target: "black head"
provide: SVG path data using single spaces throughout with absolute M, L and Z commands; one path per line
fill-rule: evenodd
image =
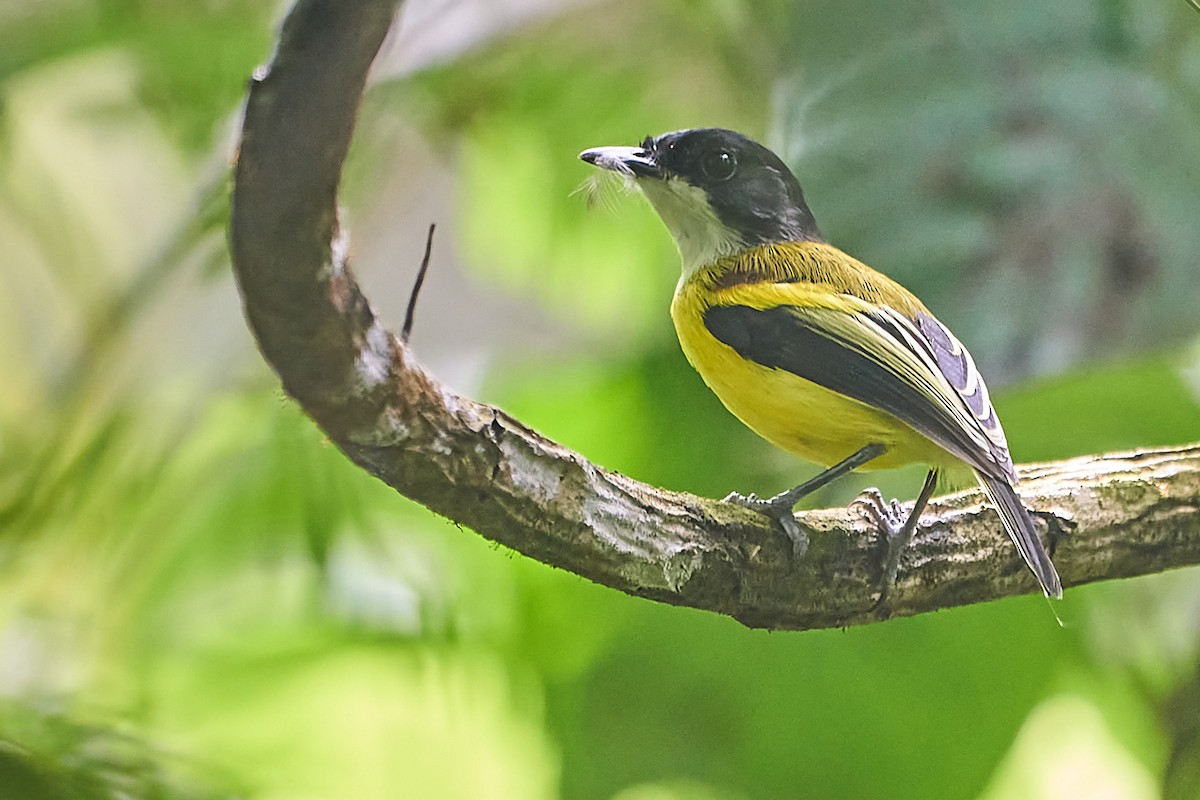
M 581 158 L 595 165 L 632 175 L 654 201 L 649 184 L 681 180 L 703 193 L 712 212 L 726 228 L 740 236 L 743 246 L 793 240 L 821 240 L 821 235 L 798 182 L 788 167 L 771 150 L 736 132 L 715 127 L 677 131 L 646 138 L 639 148 L 599 148 L 581 153 Z

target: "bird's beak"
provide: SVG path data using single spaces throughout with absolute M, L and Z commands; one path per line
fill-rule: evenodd
M 630 147 L 611 146 L 588 149 L 582 152 L 579 156 L 581 160 L 598 167 L 636 178 L 650 177 L 657 178 L 662 177 L 663 173 L 656 161 L 652 152 L 640 147 Z

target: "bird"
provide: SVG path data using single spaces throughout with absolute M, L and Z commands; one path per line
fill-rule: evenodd
M 799 499 L 851 471 L 924 464 L 929 470 L 910 513 L 870 489 L 858 500 L 874 520 L 887 544 L 876 606 L 883 604 L 894 586 L 902 556 L 940 479 L 969 469 L 997 510 L 1005 530 L 1047 597 L 1062 598 L 1062 583 L 1017 489 L 1018 480 L 1007 442 L 983 379 L 967 349 L 910 290 L 827 242 L 819 229 L 794 173 L 772 150 L 737 132 L 721 128 L 692 128 L 646 137 L 639 146 L 598 146 L 579 153 L 582 161 L 623 176 L 644 195 L 676 241 L 683 269 L 669 308 L 683 353 L 724 406 L 745 425 L 773 445 L 826 468 L 799 486 L 770 498 L 733 493 L 724 499 L 776 519 L 801 556 L 809 543 L 792 512 Z

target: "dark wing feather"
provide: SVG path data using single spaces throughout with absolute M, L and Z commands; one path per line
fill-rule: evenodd
M 744 357 L 768 367 L 785 370 L 831 390 L 889 412 L 984 474 L 1011 478 L 1013 469 L 1004 440 L 982 383 L 963 347 L 929 342 L 917 324 L 887 308 L 861 312 L 782 305 L 763 309 L 740 305 L 718 305 L 706 310 L 703 322 L 711 334 Z M 984 407 L 984 414 L 977 414 L 957 386 L 973 388 Z M 951 369 L 954 381 L 944 374 L 938 353 Z M 930 316 L 927 323 L 946 330 Z M 992 421 L 990 429 L 980 419 Z M 965 363 L 952 361 L 961 355 Z
M 988 390 L 969 353 L 945 326 L 928 314 L 918 313 L 915 320 L 917 329 L 922 333 L 921 343 L 927 347 L 941 373 L 971 413 L 975 422 L 987 438 L 992 456 L 1010 479 L 1015 480 L 1016 476 L 1009 453 L 1007 441 L 991 401 Z

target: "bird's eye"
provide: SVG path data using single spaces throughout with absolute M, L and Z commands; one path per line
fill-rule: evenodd
M 701 160 L 701 169 L 708 178 L 715 181 L 725 181 L 732 177 L 736 171 L 737 165 L 736 159 L 732 153 L 724 150 L 706 153 Z

